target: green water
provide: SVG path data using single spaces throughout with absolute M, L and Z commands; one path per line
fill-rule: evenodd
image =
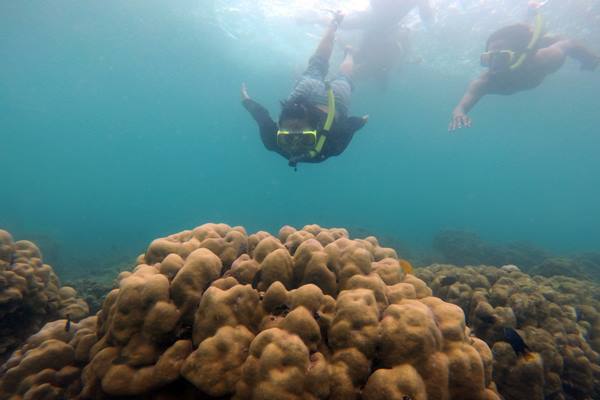
M 524 240 L 557 253 L 600 250 L 600 145 L 599 114 L 600 72 L 583 73 L 571 62 L 536 90 L 509 97 L 486 97 L 472 113 L 474 128 L 449 134 L 446 129 L 452 109 L 469 81 L 479 70 L 475 61 L 464 64 L 464 52 L 477 55 L 488 32 L 480 31 L 466 44 L 454 39 L 450 24 L 416 34 L 416 45 L 423 45 L 424 63 L 405 67 L 384 92 L 370 83 L 357 82 L 351 113 L 371 115 L 368 125 L 357 134 L 345 153 L 322 164 L 301 166 L 295 173 L 281 157 L 264 149 L 254 123 L 239 102 L 239 84 L 247 82 L 251 95 L 277 114 L 279 100 L 286 97 L 316 42 L 320 29 L 257 18 L 242 38 L 220 29 L 215 10 L 237 2 L 162 1 L 58 1 L 4 1 L 0 3 L 0 227 L 11 231 L 16 239 L 35 239 L 61 274 L 86 274 L 136 256 L 154 238 L 211 221 L 276 232 L 282 224 L 339 226 L 393 238 L 407 247 L 427 251 L 435 234 L 444 229 L 469 230 L 495 244 Z M 593 25 L 581 35 L 600 51 L 600 41 Z M 571 21 L 553 17 L 554 26 L 569 31 Z

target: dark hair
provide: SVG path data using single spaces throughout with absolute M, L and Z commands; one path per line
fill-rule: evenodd
M 531 40 L 533 33 L 529 25 L 520 23 L 502 28 L 491 34 L 486 43 L 486 51 L 489 50 L 491 43 L 498 41 L 502 41 L 506 43 L 508 49 L 517 52 L 524 52 L 527 48 L 528 45 Z
M 292 99 L 280 101 L 282 109 L 279 118 L 279 126 L 284 120 L 293 119 L 303 119 L 307 120 L 311 127 L 316 128 L 319 126 L 322 116 L 322 112 L 303 97 L 300 97 Z

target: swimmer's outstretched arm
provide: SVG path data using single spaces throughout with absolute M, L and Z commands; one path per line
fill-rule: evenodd
M 343 19 L 341 12 L 337 12 L 328 27 L 315 52 L 313 56 L 319 56 L 326 60 L 329 60 L 333 51 L 335 38 L 335 34 L 337 30 Z
M 267 149 L 273 151 L 277 151 L 278 149 L 276 141 L 277 125 L 270 116 L 268 110 L 250 97 L 245 83 L 242 83 L 241 90 L 240 92 L 242 104 L 251 115 L 259 127 L 259 130 L 262 142 Z
M 471 127 L 472 121 L 467 115 L 467 114 L 484 95 L 488 93 L 489 82 L 486 74 L 485 73 L 471 82 L 468 87 L 466 92 L 454 110 L 448 130 L 453 131 L 460 128 L 467 127 Z

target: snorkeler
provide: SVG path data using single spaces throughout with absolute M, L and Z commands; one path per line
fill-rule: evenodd
M 341 29 L 360 29 L 364 30 L 377 29 L 389 29 L 398 25 L 413 9 L 418 8 L 419 14 L 422 21 L 427 24 L 431 23 L 434 15 L 429 0 L 371 0 L 369 9 L 362 11 L 353 12 L 345 16 Z
M 355 55 L 358 78 L 374 78 L 384 86 L 392 69 L 407 61 L 410 53 L 410 30 L 399 23 L 414 9 L 418 9 L 421 20 L 427 27 L 432 24 L 434 13 L 428 0 L 370 0 L 370 6 L 367 10 L 354 12 L 348 14 L 341 25 L 341 29 L 356 30 L 364 31 L 360 44 Z
M 295 167 L 298 162 L 315 163 L 321 162 L 330 157 L 341 154 L 349 144 L 355 132 L 362 128 L 369 117 L 347 117 L 352 90 L 353 54 L 348 48 L 340 67 L 340 73 L 330 82 L 325 81 L 329 66 L 329 60 L 333 51 L 335 35 L 337 29 L 343 18 L 338 12 L 320 42 L 318 48 L 310 59 L 308 68 L 296 83 L 294 88 L 287 100 L 283 101 L 278 125 L 273 121 L 265 108 L 249 97 L 245 84 L 242 85 L 241 95 L 243 104 L 258 124 L 262 141 L 268 150 L 277 152 L 288 160 L 290 166 Z
M 543 34 L 543 23 L 541 15 L 536 14 L 534 27 L 524 24 L 516 24 L 505 27 L 495 32 L 488 38 L 485 51 L 481 56 L 481 66 L 488 68 L 484 73 L 470 83 L 466 92 L 454 110 L 449 127 L 449 131 L 471 126 L 471 119 L 466 115 L 483 96 L 490 94 L 510 95 L 520 91 L 534 89 L 542 83 L 546 76 L 559 70 L 568 56 L 579 62 L 582 70 L 595 70 L 600 62 L 600 57 L 576 41 Z

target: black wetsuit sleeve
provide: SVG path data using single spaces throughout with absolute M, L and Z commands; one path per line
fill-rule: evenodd
M 327 139 L 331 144 L 326 155 L 327 157 L 332 156 L 336 156 L 342 153 L 347 147 L 351 141 L 354 134 L 366 124 L 366 119 L 359 117 L 348 117 L 340 126 L 328 135 Z
M 277 143 L 277 125 L 271 118 L 267 109 L 252 99 L 246 99 L 242 101 L 243 105 L 257 123 L 259 127 L 262 142 L 268 150 L 280 152 Z

